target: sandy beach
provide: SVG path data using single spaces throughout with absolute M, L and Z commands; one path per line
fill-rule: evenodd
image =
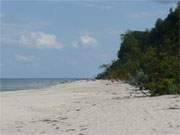
M 39 135 L 43 134 L 48 135 L 180 135 L 180 96 L 170 95 L 155 97 L 146 97 L 134 87 L 124 82 L 112 82 L 104 80 L 90 81 L 83 81 L 78 81 L 70 83 L 57 85 L 46 89 L 30 90 L 24 90 L 8 92 L 1 92 L 0 102 L 1 100 L 1 119 L 0 126 L 2 135 Z

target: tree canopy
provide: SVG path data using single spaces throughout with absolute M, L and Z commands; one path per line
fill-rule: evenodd
M 154 27 L 150 30 L 142 31 L 128 31 L 124 34 L 121 35 L 122 42 L 121 43 L 120 49 L 118 52 L 118 59 L 107 66 L 103 64 L 103 68 L 105 68 L 105 71 L 97 76 L 97 79 L 116 79 L 127 80 L 131 83 L 145 89 L 149 89 L 152 95 L 173 94 L 180 94 L 180 40 L 179 42 L 180 36 L 179 34 L 180 26 L 179 18 L 180 14 L 180 5 L 179 2 L 175 10 L 170 9 L 170 12 L 167 17 L 163 20 L 159 18 L 156 22 Z

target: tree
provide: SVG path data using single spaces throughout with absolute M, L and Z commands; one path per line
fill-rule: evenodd
M 180 94 L 180 62 L 179 64 L 180 58 L 180 47 L 179 40 L 180 42 L 179 31 L 180 25 L 179 20 L 180 14 L 179 16 L 180 10 L 180 2 L 178 2 L 178 7 L 173 11 L 171 8 L 167 17 L 163 20 L 159 18 L 156 22 L 154 27 L 150 30 L 142 31 L 128 31 L 124 34 L 121 34 L 121 38 L 122 42 L 120 48 L 118 52 L 118 59 L 110 64 L 105 65 L 101 66 L 105 69 L 104 72 L 99 75 L 98 74 L 98 78 L 114 79 L 133 80 L 134 84 L 145 88 L 150 89 L 152 95 L 173 94 Z

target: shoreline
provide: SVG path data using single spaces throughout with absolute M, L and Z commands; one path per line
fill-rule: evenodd
M 22 135 L 33 134 L 56 135 L 60 134 L 65 135 L 142 135 L 178 135 L 180 132 L 180 95 L 170 95 L 154 97 L 146 97 L 139 91 L 135 91 L 136 88 L 126 83 L 120 81 L 116 82 L 112 82 L 107 80 L 81 80 L 73 82 L 55 85 L 47 88 L 40 89 L 24 90 L 0 92 L 1 96 L 0 98 L 1 104 L 1 120 L 0 127 L 2 135 Z
M 47 86 L 39 88 L 24 89 L 10 90 L 4 91 L 0 91 L 0 93 L 20 93 L 18 92 L 22 93 L 26 92 L 25 93 L 28 91 L 30 92 L 34 92 L 37 91 L 35 92 L 48 91 L 46 90 L 51 91 L 53 89 L 57 89 L 61 90 L 61 86 L 62 87 L 66 86 L 72 83 L 77 83 L 81 82 L 79 83 L 83 82 L 87 82 L 90 80 L 78 80 L 74 81 L 71 81 L 60 83 Z
M 28 88 L 23 87 L 25 88 L 22 87 L 22 89 L 14 88 L 16 89 L 6 89 L 8 90 L 1 88 L 0 89 L 0 93 L 3 92 L 8 92 L 19 91 L 34 90 L 43 90 L 48 88 L 49 90 L 52 86 L 53 87 L 57 85 L 65 84 L 74 82 L 79 81 L 90 81 L 94 79 L 76 79 L 72 80 L 74 79 L 68 80 L 69 79 L 65 80 L 62 80 L 62 82 L 59 82 L 55 84 L 51 84 L 43 86 L 39 86 L 32 88 L 26 87 Z M 38 78 L 36 79 L 40 79 L 42 78 Z M 55 79 L 57 78 L 53 78 L 51 79 Z M 32 78 L 27 78 L 30 79 Z M 49 79 L 48 77 L 47 79 Z

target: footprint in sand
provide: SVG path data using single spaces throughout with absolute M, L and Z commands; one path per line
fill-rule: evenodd
M 66 129 L 66 132 L 73 131 L 75 131 L 75 129 Z
M 18 126 L 15 128 L 22 128 L 24 126 Z
M 82 128 L 79 130 L 83 131 L 88 129 L 87 128 Z
M 57 129 L 59 129 L 59 127 L 54 128 Z
M 52 124 L 52 126 L 56 126 L 56 124 Z
M 80 109 L 76 109 L 76 111 L 80 111 Z
M 63 120 L 67 120 L 69 118 L 65 117 L 58 117 L 58 119 Z
M 44 119 L 39 121 L 46 122 L 50 122 L 52 120 L 48 119 Z
M 82 126 L 78 126 L 80 127 L 80 131 L 84 131 L 88 129 L 86 125 L 80 125 Z
M 45 119 L 39 121 L 46 122 L 47 124 L 52 123 L 56 123 L 60 121 L 57 120 Z

